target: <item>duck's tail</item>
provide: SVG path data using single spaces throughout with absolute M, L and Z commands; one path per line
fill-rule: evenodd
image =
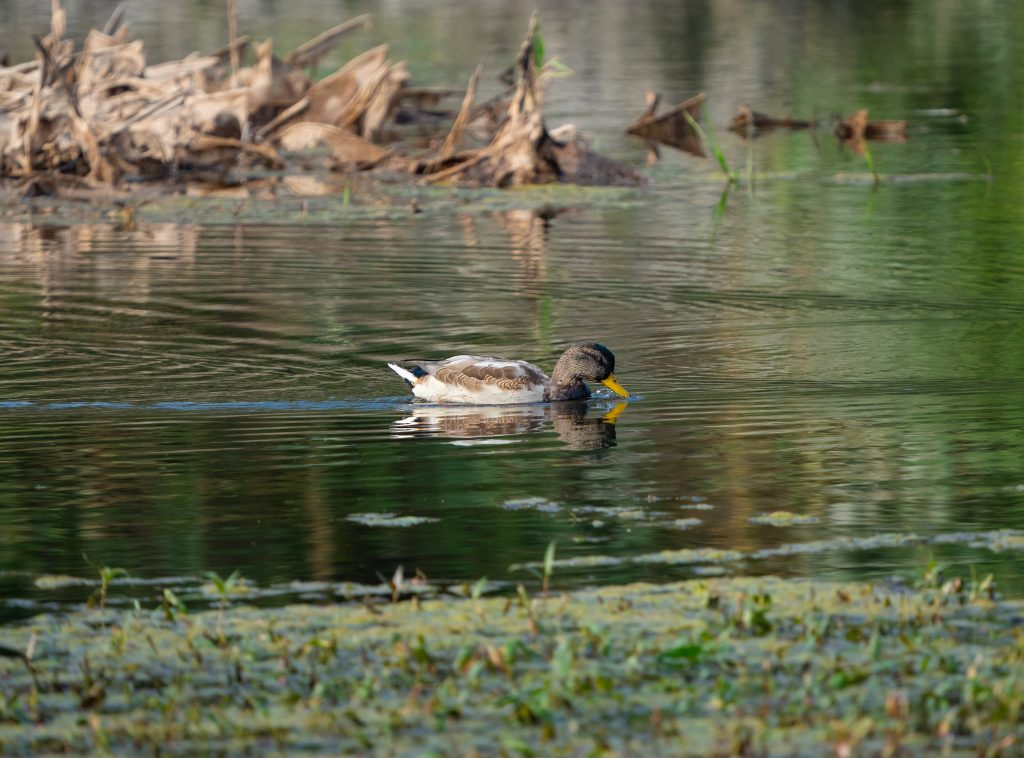
M 416 384 L 418 377 L 410 371 L 394 363 L 390 363 L 386 364 L 407 383 L 412 387 Z

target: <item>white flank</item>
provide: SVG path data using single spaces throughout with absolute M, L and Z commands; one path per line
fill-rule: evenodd
M 432 402 L 445 403 L 475 404 L 477 405 L 533 403 L 543 400 L 544 390 L 542 386 L 524 390 L 513 391 L 503 390 L 497 387 L 488 387 L 475 391 L 469 391 L 462 388 L 448 385 L 438 380 L 433 375 L 427 375 L 414 385 L 412 390 L 414 395 Z

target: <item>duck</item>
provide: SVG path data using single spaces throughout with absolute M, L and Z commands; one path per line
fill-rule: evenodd
M 459 355 L 440 360 L 416 360 L 402 361 L 406 366 L 388 362 L 388 366 L 410 386 L 414 396 L 431 402 L 485 405 L 585 400 L 592 395 L 586 381 L 599 382 L 621 397 L 630 397 L 629 393 L 614 377 L 615 357 L 608 348 L 598 342 L 581 342 L 570 345 L 556 363 L 549 378 L 538 366 L 523 360 L 511 360 L 493 356 Z

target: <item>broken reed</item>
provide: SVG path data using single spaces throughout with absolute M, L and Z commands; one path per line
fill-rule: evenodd
M 714 136 L 714 129 L 708 121 L 708 131 L 705 131 L 689 112 L 683 112 L 683 115 L 687 122 L 698 135 L 708 150 L 714 157 L 730 184 L 738 184 L 738 173 L 731 170 L 723 151 Z

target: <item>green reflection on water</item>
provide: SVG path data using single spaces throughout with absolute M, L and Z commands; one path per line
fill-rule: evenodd
M 856 12 L 799 4 L 632 4 L 629 24 L 614 3 L 543 9 L 546 47 L 578 72 L 554 84 L 547 102 L 552 123 L 575 119 L 609 155 L 640 161 L 644 149 L 621 133 L 648 87 L 672 100 L 706 89 L 716 126 L 742 101 L 776 115 L 823 116 L 867 106 L 874 117 L 910 120 L 909 142 L 872 146 L 882 185 L 864 182 L 864 160 L 838 148 L 827 132 L 771 135 L 754 143 L 755 188 L 732 193 L 720 220 L 712 216 L 722 188 L 708 165 L 664 150 L 650 188 L 630 193 L 548 189 L 532 193 L 426 194 L 421 215 L 407 213 L 408 194 L 356 192 L 346 215 L 332 197 L 311 202 L 305 218 L 288 196 L 246 206 L 184 198 L 142 209 L 136 232 L 97 222 L 66 227 L 47 216 L 0 225 L 0 401 L 27 401 L 30 408 L 0 408 L 0 568 L 14 572 L 91 574 L 86 559 L 148 575 L 234 570 L 269 583 L 298 577 L 371 579 L 401 563 L 447 579 L 512 578 L 508 565 L 537 559 L 553 538 L 562 556 L 631 555 L 683 548 L 753 549 L 847 533 L 1024 528 L 1022 449 L 1024 270 L 1019 261 L 1022 191 L 1020 8 L 1007 2 L 978 7 L 952 2 L 859 5 Z M 486 444 L 462 431 L 399 435 L 394 425 L 415 412 L 383 361 L 466 352 L 506 354 L 549 366 L 565 342 L 597 337 L 616 350 L 622 381 L 640 396 L 610 431 L 594 407 L 586 424 L 541 417 Z M 514 50 L 528 10 L 473 3 L 448 8 L 382 9 L 372 36 L 345 44 L 339 55 L 391 38 L 414 70 L 460 82 L 479 59 L 498 72 Z M 779 558 L 752 569 L 813 574 L 916 572 L 934 551 L 952 561 L 979 561 L 1017 592 L 1023 580 L 1013 558 L 950 547 Z M 187 5 L 202 35 L 146 39 L 167 56 L 221 45 L 220 15 Z M 275 37 L 285 47 L 320 31 L 324 4 L 302 3 Z M 347 514 L 380 511 L 442 519 L 405 530 L 376 529 L 346 521 Z M 336 398 L 340 407 L 174 410 L 166 402 L 322 402 Z M 632 565 L 578 573 L 566 582 L 668 577 L 675 569 Z M 821 523 L 773 530 L 748 518 L 779 509 L 816 516 Z M 581 515 L 587 506 L 646 508 L 654 525 Z M 161 5 L 137 3 L 140 34 L 165 21 Z M 694 500 L 714 505 L 691 530 L 672 529 Z M 745 165 L 748 145 L 722 132 L 731 165 Z M 530 496 L 558 506 L 554 513 L 502 507 Z M 276 23 L 272 2 L 250 23 L 255 33 Z M 52 402 L 126 403 L 122 408 L 54 408 Z M 26 594 L 20 582 L 4 577 L 3 597 Z M 332 12 L 350 16 L 367 8 L 354 2 Z

